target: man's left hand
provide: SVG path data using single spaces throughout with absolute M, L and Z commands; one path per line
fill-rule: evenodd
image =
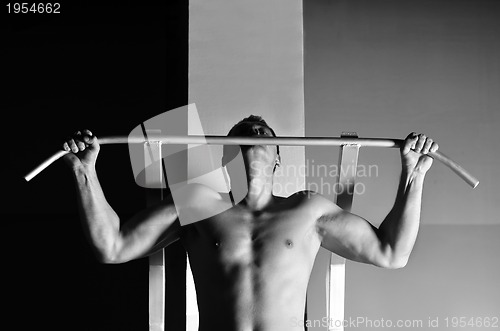
M 432 152 L 436 152 L 439 147 L 437 143 L 423 134 L 419 134 L 412 132 L 407 137 L 401 150 L 402 163 L 403 169 L 406 169 L 410 173 L 414 173 L 425 174 L 432 165 L 433 159 L 425 154 Z

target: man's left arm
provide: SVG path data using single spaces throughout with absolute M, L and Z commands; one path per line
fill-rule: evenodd
M 419 227 L 422 194 L 424 178 L 432 163 L 432 159 L 426 155 L 429 151 L 436 152 L 439 146 L 431 139 L 422 134 L 411 133 L 405 140 L 404 145 L 401 149 L 402 168 L 401 177 L 395 204 L 378 229 L 361 217 L 343 210 L 334 204 L 321 199 L 323 207 L 320 207 L 324 212 L 318 220 L 317 226 L 323 247 L 348 259 L 360 262 L 368 263 L 387 268 L 400 268 L 406 265 L 416 239 Z
M 406 138 L 404 146 L 401 150 L 402 168 L 401 178 L 395 203 L 392 209 L 380 226 L 378 230 L 379 237 L 387 246 L 390 250 L 395 264 L 404 266 L 407 262 L 416 240 L 420 222 L 420 217 L 422 196 L 424 180 L 426 173 L 432 165 L 433 159 L 425 154 L 429 152 L 436 152 L 439 146 L 431 139 L 422 134 L 417 135 L 414 131 Z

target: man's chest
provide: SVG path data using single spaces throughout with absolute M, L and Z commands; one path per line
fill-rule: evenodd
M 225 264 L 239 263 L 259 263 L 270 262 L 277 258 L 282 260 L 295 254 L 302 254 L 313 255 L 319 246 L 319 242 L 315 229 L 315 223 L 311 214 L 306 211 L 298 209 L 290 209 L 275 212 L 258 214 L 233 211 L 228 211 L 202 221 L 184 227 L 183 236 L 184 244 L 190 254 L 207 258 L 215 258 Z

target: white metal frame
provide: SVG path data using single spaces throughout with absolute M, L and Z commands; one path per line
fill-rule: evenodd
M 339 331 L 343 330 L 345 293 L 345 259 L 322 248 L 321 247 L 316 258 L 308 288 L 305 320 L 310 327 L 307 329 L 312 331 L 331 330 Z M 359 150 L 360 144 L 345 144 L 340 146 L 340 153 L 338 163 L 340 172 L 337 182 L 337 188 L 344 188 L 336 196 L 332 197 L 341 208 L 350 212 L 352 204 Z M 343 133 L 341 138 L 357 138 L 357 133 Z M 326 317 L 327 323 L 324 323 Z
M 308 320 L 322 320 L 327 317 L 329 322 L 327 330 L 343 331 L 345 284 L 345 259 L 322 249 L 321 250 L 315 263 L 320 266 L 314 268 L 312 277 L 321 277 L 325 282 L 312 282 L 308 289 L 307 304 L 307 312 L 306 316 Z M 164 249 L 149 258 L 150 269 L 149 274 L 149 323 L 151 331 L 165 331 L 165 291 L 166 287 L 165 276 L 165 258 Z M 338 205 L 346 210 L 351 210 L 354 189 L 359 148 L 359 144 L 347 144 L 341 146 L 339 159 L 340 175 L 338 179 L 338 187 L 346 188 L 335 197 Z M 144 143 L 144 155 L 146 164 L 153 164 L 146 168 L 146 183 L 163 183 L 162 162 L 147 162 L 161 159 L 161 142 Z M 161 193 L 148 194 L 148 204 L 151 204 L 163 198 Z M 358 137 L 355 133 L 344 133 L 341 137 Z M 326 330 L 323 328 L 312 328 L 309 330 Z M 318 300 L 323 302 L 323 304 L 318 304 Z
M 165 323 L 165 253 L 163 249 L 149 257 L 149 325 L 151 331 L 163 331 Z M 146 183 L 155 186 L 160 183 L 160 189 L 164 180 L 161 161 L 162 159 L 161 142 L 149 142 L 144 144 L 144 152 L 145 164 L 150 166 L 145 167 L 145 177 Z M 163 199 L 163 189 L 158 190 L 147 190 L 147 204 L 151 205 Z M 153 162 L 156 160 L 160 160 L 160 162 Z

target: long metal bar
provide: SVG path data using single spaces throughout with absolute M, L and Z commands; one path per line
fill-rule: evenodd
M 245 137 L 223 136 L 203 136 L 199 135 L 181 136 L 175 136 L 174 135 L 157 138 L 162 144 L 197 144 L 220 145 L 254 145 L 258 144 L 263 145 L 302 146 L 338 146 L 354 144 L 369 147 L 383 147 L 390 148 L 399 147 L 403 144 L 404 140 L 398 139 L 374 138 L 360 138 L 338 137 Z M 114 144 L 137 143 L 144 143 L 145 139 L 141 137 L 107 137 L 99 139 L 100 144 Z
M 362 147 L 374 147 L 397 148 L 401 147 L 404 141 L 400 139 L 378 138 L 356 138 L 334 137 L 238 137 L 216 136 L 164 136 L 153 140 L 166 144 L 196 144 L 223 145 L 269 145 L 292 146 L 332 146 L 355 145 Z M 479 183 L 479 180 L 455 162 L 438 150 L 437 152 L 429 152 L 428 155 L 446 165 L 465 181 L 474 189 Z M 128 137 L 120 136 L 118 137 L 106 137 L 99 139 L 99 144 L 128 144 L 143 143 L 148 141 L 141 137 Z M 30 180 L 56 160 L 69 152 L 63 151 L 59 151 L 53 155 L 25 176 L 26 181 Z

